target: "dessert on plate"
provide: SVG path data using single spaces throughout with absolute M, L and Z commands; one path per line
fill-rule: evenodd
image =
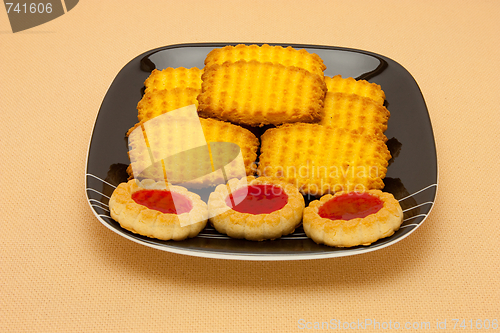
M 157 90 L 147 91 L 137 106 L 138 112 L 138 117 L 139 121 L 146 121 L 153 118 L 168 112 L 193 104 L 197 107 L 198 105 L 197 97 L 202 89 L 177 87 L 172 89 Z
M 170 90 L 176 88 L 188 88 L 201 89 L 201 76 L 203 72 L 203 69 L 199 69 L 195 67 L 189 68 L 180 67 L 176 68 L 169 67 L 162 70 L 154 69 L 144 83 L 146 93 L 155 90 Z
M 389 160 L 391 156 L 385 143 L 376 137 L 364 135 L 342 128 L 335 128 L 314 124 L 296 123 L 298 124 L 286 124 L 276 128 L 268 129 L 261 137 L 260 160 L 258 170 L 261 175 L 281 178 L 294 185 L 304 194 L 316 196 L 339 191 L 361 191 L 373 189 L 382 189 L 384 185 L 382 180 L 385 176 Z
M 114 191 L 109 202 L 110 216 L 124 228 L 134 233 L 153 238 L 164 240 L 181 240 L 194 237 L 206 226 L 208 215 L 207 205 L 195 194 L 180 186 L 173 186 L 165 187 L 165 183 L 146 180 L 140 183 L 135 180 L 131 180 L 125 183 L 121 183 Z
M 320 114 L 327 89 L 323 78 L 304 69 L 296 67 L 264 62 L 240 60 L 236 62 L 227 62 L 206 67 L 202 77 L 202 93 L 198 96 L 199 108 L 199 114 L 204 117 L 210 117 L 245 125 L 260 126 L 271 124 L 275 125 L 290 122 L 314 122 L 320 120 Z
M 400 204 L 391 194 L 376 190 L 372 190 L 364 192 L 338 192 L 333 195 L 328 194 L 315 201 L 311 202 L 308 207 L 304 209 L 303 220 L 303 225 L 306 235 L 319 244 L 338 247 L 349 247 L 361 245 L 368 245 L 382 238 L 391 236 L 401 226 L 403 219 L 403 214 Z
M 336 128 L 342 128 L 356 131 L 358 133 L 368 135 L 372 135 L 386 142 L 388 138 L 383 134 L 387 128 L 387 124 L 390 114 L 388 110 L 383 106 L 377 103 L 372 99 L 355 94 L 339 93 L 328 92 L 325 97 L 322 118 L 319 124 Z
M 279 179 L 266 177 L 248 177 L 240 179 L 231 179 L 227 185 L 219 185 L 211 194 L 208 202 L 210 221 L 216 230 L 233 238 L 243 238 L 249 240 L 260 241 L 268 239 L 275 239 L 294 232 L 295 228 L 301 223 L 304 206 L 304 198 L 294 186 Z
M 324 76 L 324 79 L 327 86 L 329 92 L 336 93 L 342 93 L 353 94 L 369 98 L 375 101 L 377 104 L 382 105 L 384 104 L 385 94 L 380 85 L 374 83 L 370 83 L 365 80 L 356 80 L 351 77 L 343 79 L 341 75 L 337 75 L 333 77 Z
M 156 181 L 166 180 L 170 184 L 180 184 L 195 188 L 208 187 L 226 182 L 221 172 L 214 174 L 213 166 L 221 160 L 233 161 L 224 166 L 227 178 L 242 177 L 239 162 L 243 162 L 243 172 L 247 175 L 252 175 L 256 169 L 255 164 L 259 142 L 256 136 L 247 129 L 231 123 L 209 118 L 201 118 L 193 120 L 189 118 L 176 117 L 173 122 L 161 121 L 155 122 L 160 118 L 154 118 L 147 122 L 140 122 L 129 130 L 129 155 L 131 163 L 127 171 L 130 177 L 141 179 L 152 179 Z M 150 150 L 167 152 L 172 151 L 182 152 L 175 157 L 162 160 L 160 155 L 156 160 L 162 161 L 151 163 Z M 224 150 L 214 148 L 214 144 L 220 147 L 223 142 L 229 143 L 233 145 L 226 145 Z M 195 124 L 201 132 L 195 135 Z M 143 170 L 138 174 L 134 174 L 134 170 Z M 241 153 L 241 159 L 234 159 Z M 143 142 L 146 136 L 147 141 Z

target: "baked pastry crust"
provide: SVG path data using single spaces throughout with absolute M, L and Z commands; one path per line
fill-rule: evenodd
M 231 179 L 227 185 L 219 185 L 214 192 L 210 195 L 208 204 L 209 210 L 210 222 L 218 232 L 226 234 L 230 237 L 258 241 L 273 239 L 292 233 L 302 220 L 302 213 L 305 206 L 303 197 L 296 188 L 292 185 L 276 178 L 264 177 L 256 178 L 252 176 L 240 179 Z M 228 195 L 228 186 L 232 192 L 250 185 L 273 185 L 281 187 L 288 196 L 288 202 L 284 207 L 269 214 L 252 214 L 239 212 L 232 209 L 227 205 L 225 200 Z
M 198 195 L 180 186 L 169 186 L 168 191 L 181 194 L 190 200 L 193 207 L 189 212 L 181 214 L 166 214 L 139 204 L 132 199 L 132 195 L 136 192 L 146 189 L 167 190 L 164 183 L 147 180 L 142 181 L 139 186 L 137 180 L 131 180 L 126 183 L 121 183 L 114 191 L 110 199 L 109 204 L 111 217 L 119 223 L 124 228 L 134 233 L 153 238 L 164 240 L 183 240 L 187 238 L 195 237 L 206 225 L 208 218 L 208 211 L 206 203 L 202 201 Z
M 394 198 L 392 194 L 376 190 L 372 190 L 364 192 L 379 199 L 383 202 L 383 207 L 376 213 L 367 216 L 363 218 L 357 218 L 349 220 L 332 220 L 321 217 L 318 213 L 321 206 L 333 198 L 342 195 L 347 194 L 347 192 L 338 192 L 334 195 L 328 194 L 315 201 L 311 202 L 308 207 L 304 209 L 303 218 L 303 227 L 307 236 L 317 243 L 338 247 L 349 247 L 361 245 L 367 246 L 380 239 L 393 235 L 396 230 L 398 230 L 403 220 L 403 213 L 398 201 Z

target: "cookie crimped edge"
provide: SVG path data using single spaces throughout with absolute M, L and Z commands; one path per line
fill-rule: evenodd
M 218 232 L 225 234 L 233 238 L 245 239 L 254 241 L 271 240 L 293 233 L 301 223 L 303 210 L 305 206 L 304 199 L 296 187 L 280 179 L 271 177 L 261 177 L 257 178 L 250 176 L 242 179 L 230 179 L 227 185 L 220 185 L 211 193 L 208 203 L 210 222 Z M 288 196 L 288 203 L 281 209 L 268 214 L 251 214 L 238 212 L 228 207 L 225 201 L 228 192 L 227 187 L 229 187 L 233 192 L 241 188 L 251 185 L 260 185 L 259 184 L 280 186 Z
M 299 67 L 321 77 L 324 77 L 323 71 L 327 68 L 322 58 L 318 54 L 306 51 L 305 49 L 297 49 L 290 46 L 286 47 L 278 45 L 262 44 L 264 45 L 250 44 L 239 44 L 237 45 L 227 45 L 221 48 L 214 49 L 207 54 L 204 64 L 207 67 L 229 61 L 230 62 L 236 62 L 233 60 L 227 60 L 223 61 L 219 59 L 221 54 L 225 52 L 234 53 L 242 52 L 243 56 L 235 61 L 244 60 L 256 60 L 262 62 L 270 62 L 274 64 L 281 64 L 287 66 Z M 272 60 L 263 61 L 262 59 L 249 59 L 249 54 L 256 53 L 261 49 L 272 53 L 277 51 L 280 55 L 279 59 L 284 55 L 286 59 L 287 53 L 294 53 L 295 55 L 299 55 L 310 60 L 311 60 L 311 69 L 304 65 L 304 61 L 294 62 L 290 57 L 284 61 Z
M 338 192 L 333 195 L 329 194 L 323 196 L 319 199 L 312 202 L 304 209 L 303 216 L 303 227 L 307 236 L 317 243 L 337 247 L 351 247 L 360 245 L 367 246 L 380 239 L 393 235 L 395 231 L 399 229 L 403 221 L 403 214 L 402 209 L 399 203 L 392 194 L 378 190 L 371 190 L 363 192 L 380 199 L 383 203 L 383 207 L 376 213 L 369 215 L 364 218 L 359 218 L 348 220 L 332 220 L 319 216 L 318 211 L 321 206 L 333 198 L 341 195 L 348 194 L 348 192 Z
M 125 229 L 137 234 L 153 238 L 164 240 L 181 240 L 194 237 L 198 235 L 200 231 L 204 229 L 208 220 L 208 209 L 206 204 L 197 194 L 190 192 L 185 187 L 169 185 L 167 189 L 164 182 L 155 182 L 151 180 L 144 180 L 140 183 L 134 179 L 127 182 L 119 184 L 113 193 L 109 201 L 110 215 L 116 221 Z M 166 190 L 181 194 L 189 199 L 193 206 L 190 212 L 179 214 L 168 214 L 148 208 L 135 202 L 132 198 L 132 194 L 143 189 L 149 189 Z M 181 226 L 181 222 L 183 222 L 188 225 Z

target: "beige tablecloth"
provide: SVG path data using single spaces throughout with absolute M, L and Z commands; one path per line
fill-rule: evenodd
M 82 1 L 68 13 L 47 23 L 19 33 L 11 33 L 6 12 L 0 8 L 0 99 L 3 125 L 0 131 L 1 221 L 0 332 L 279 332 L 308 331 L 318 328 L 333 330 L 339 326 L 374 331 L 388 330 L 396 324 L 431 331 L 446 324 L 446 330 L 477 331 L 476 325 L 493 327 L 500 320 L 499 255 L 500 232 L 499 223 L 500 126 L 499 87 L 500 60 L 499 32 L 500 2 L 496 1 L 237 1 Z M 435 207 L 423 225 L 406 239 L 382 250 L 343 258 L 302 261 L 260 262 L 206 259 L 163 252 L 131 242 L 104 227 L 91 212 L 85 196 L 85 167 L 88 144 L 98 109 L 113 78 L 128 61 L 147 50 L 170 44 L 198 42 L 233 42 L 237 41 L 328 45 L 362 49 L 384 55 L 402 64 L 416 79 L 425 98 L 435 134 L 439 163 L 439 189 Z

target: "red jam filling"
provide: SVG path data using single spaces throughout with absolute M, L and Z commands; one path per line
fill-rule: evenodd
M 173 192 L 162 190 L 141 190 L 132 194 L 132 198 L 136 203 L 147 207 L 151 209 L 159 211 L 163 213 L 172 214 L 180 214 L 188 212 L 192 210 L 192 204 L 190 200 L 181 194 Z
M 235 191 L 226 198 L 225 203 L 234 210 L 243 213 L 247 213 L 256 215 L 261 214 L 268 214 L 281 209 L 288 203 L 288 197 L 283 188 L 273 185 L 251 185 L 246 188 L 241 188 Z
M 322 205 L 319 209 L 318 214 L 323 218 L 327 218 L 333 220 L 349 220 L 357 218 L 364 218 L 369 215 L 377 213 L 383 206 L 383 202 L 378 198 L 366 193 L 349 193 L 333 198 Z

